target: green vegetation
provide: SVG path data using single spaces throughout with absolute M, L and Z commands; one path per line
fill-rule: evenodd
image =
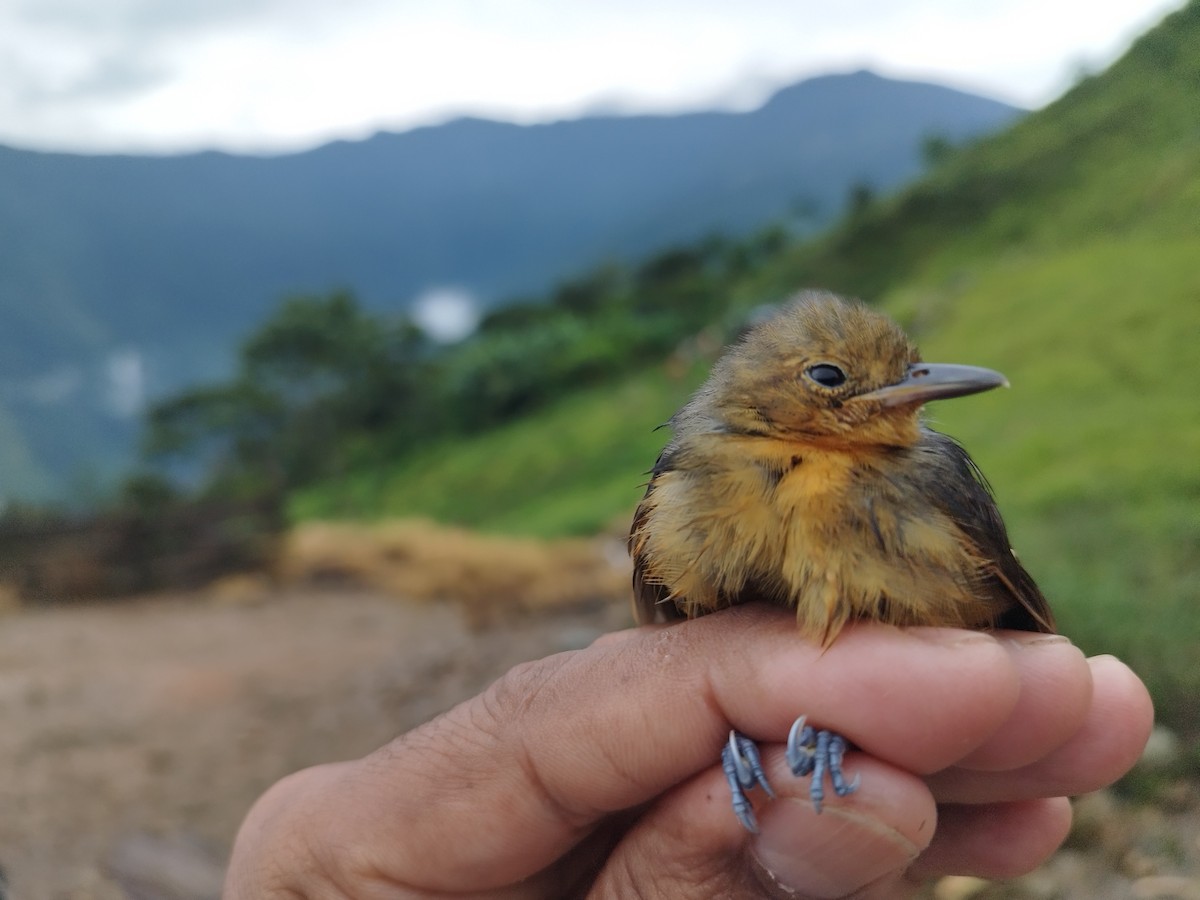
M 356 480 L 353 473 L 437 451 L 439 442 L 459 443 L 596 385 L 609 385 L 659 362 L 690 336 L 715 327 L 714 348 L 723 335 L 724 297 L 751 272 L 784 252 L 788 242 L 782 229 L 772 228 L 738 242 L 713 238 L 694 246 L 667 251 L 632 269 L 610 265 L 563 284 L 542 302 L 521 302 L 492 312 L 472 338 L 451 347 L 433 346 L 407 318 L 367 314 L 349 293 L 289 298 L 240 348 L 239 366 L 229 382 L 196 387 L 162 401 L 149 411 L 144 443 L 148 459 L 165 471 L 202 472 L 202 497 L 247 500 L 267 494 L 282 498 L 314 485 Z M 338 498 L 334 507 L 350 513 L 367 511 Z
M 488 530 L 549 535 L 597 530 L 628 514 L 639 495 L 638 483 L 668 435 L 650 429 L 666 419 L 699 380 L 717 345 L 761 304 L 781 300 L 799 286 L 816 285 L 876 300 L 918 336 L 928 359 L 992 366 L 1008 374 L 1013 390 L 935 405 L 935 425 L 963 440 L 991 480 L 1020 554 L 1050 596 L 1064 630 L 1089 652 L 1113 652 L 1130 661 L 1149 682 L 1165 720 L 1192 729 L 1200 719 L 1200 611 L 1200 405 L 1200 134 L 1194 119 L 1200 80 L 1200 2 L 1193 2 L 1135 45 L 1109 72 L 1084 81 L 1061 100 L 994 138 L 941 155 L 928 177 L 899 195 L 859 203 L 841 225 L 816 242 L 794 243 L 778 230 L 744 243 L 716 242 L 664 255 L 635 271 L 607 269 L 564 287 L 541 304 L 518 305 L 495 313 L 477 337 L 442 354 L 425 355 L 423 432 L 398 442 L 393 426 L 346 429 L 339 472 L 308 472 L 286 486 L 295 517 L 423 514 Z
M 460 285 L 488 301 L 581 270 L 605 254 L 627 260 L 719 230 L 742 237 L 776 216 L 811 234 L 837 218 L 851 181 L 866 181 L 881 191 L 894 189 L 918 174 L 918 145 L 930 133 L 957 144 L 1008 125 L 1023 112 L 1000 102 L 943 87 L 857 72 L 819 77 L 781 89 L 760 109 L 736 113 L 690 112 L 667 116 L 598 116 L 528 125 L 470 118 L 277 156 L 194 153 L 149 156 L 45 153 L 0 146 L 0 265 L 0 501 L 57 503 L 80 513 L 94 507 L 131 462 L 136 436 L 121 407 L 139 398 L 117 392 L 116 367 L 141 364 L 150 398 L 228 375 L 235 343 L 267 316 L 282 290 L 351 286 L 368 309 L 379 310 L 445 285 Z
M 1056 607 L 1063 630 L 1090 652 L 1113 652 L 1133 662 L 1152 687 L 1163 715 L 1177 725 L 1200 721 L 1200 675 L 1194 663 L 1200 637 L 1200 411 L 1196 399 L 1200 328 L 1200 256 L 1195 238 L 1098 240 L 1062 252 L 1004 257 L 971 270 L 958 291 L 911 286 L 894 296 L 897 309 L 940 309 L 939 326 L 922 341 L 927 358 L 992 364 L 1010 376 L 1012 391 L 936 405 L 932 410 L 937 426 L 963 440 L 991 480 L 1020 554 Z
M 299 493 L 291 508 L 297 518 L 380 516 L 401 511 L 497 532 L 551 536 L 597 533 L 631 510 L 642 494 L 639 485 L 668 435 L 655 429 L 686 396 L 695 374 L 673 379 L 656 370 L 620 383 L 580 390 L 541 413 L 486 432 L 473 439 L 438 442 L 404 457 L 391 466 L 361 470 L 336 483 Z

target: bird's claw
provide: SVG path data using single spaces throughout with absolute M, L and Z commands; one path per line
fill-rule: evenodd
M 827 773 L 834 791 L 840 798 L 856 791 L 860 783 L 860 778 L 857 774 L 848 784 L 841 765 L 847 748 L 847 742 L 843 737 L 827 730 L 818 730 L 807 724 L 805 716 L 801 716 L 793 724 L 787 740 L 786 759 L 791 770 L 796 776 L 812 775 L 809 793 L 812 804 L 817 813 L 821 813 L 824 796 L 824 781 Z
M 733 807 L 735 814 L 743 826 L 752 833 L 758 833 L 757 821 L 746 792 L 760 785 L 766 794 L 773 799 L 775 795 L 767 780 L 757 747 L 753 741 L 735 731 L 731 731 L 727 744 L 723 747 L 721 757 L 723 770 L 731 790 Z
M 848 745 L 843 737 L 827 730 L 818 730 L 807 724 L 803 715 L 792 725 L 787 741 L 786 758 L 792 773 L 799 777 L 812 774 L 809 795 L 816 813 L 820 813 L 825 796 L 824 781 L 827 774 L 836 796 L 845 796 L 857 790 L 861 781 L 857 774 L 851 782 L 846 781 L 841 763 Z M 741 823 L 751 833 L 758 833 L 757 820 L 747 792 L 759 785 L 772 800 L 776 797 L 767 780 L 757 747 L 753 741 L 736 731 L 732 731 L 721 753 L 722 767 L 731 791 L 733 811 Z

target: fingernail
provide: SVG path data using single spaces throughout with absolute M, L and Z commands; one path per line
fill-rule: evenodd
M 931 627 L 912 627 L 904 630 L 909 635 L 942 646 L 953 647 L 963 645 L 971 645 L 994 642 L 994 638 L 990 632 L 953 628 Z
M 1051 645 L 1071 645 L 1070 639 L 1064 635 L 1033 632 L 1014 632 L 1004 632 L 1002 639 L 1020 647 L 1033 647 Z
M 766 808 L 760 818 L 760 832 L 752 844 L 752 851 L 765 881 L 777 892 L 816 898 L 834 898 L 846 896 L 893 872 L 906 868 L 918 856 L 919 848 L 899 833 L 878 820 L 854 811 L 828 807 L 819 816 L 806 800 L 780 800 Z

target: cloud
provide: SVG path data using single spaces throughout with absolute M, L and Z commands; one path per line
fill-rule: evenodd
M 199 29 L 234 27 L 289 7 L 282 0 L 162 0 L 24 0 L 13 5 L 14 17 L 32 27 L 64 35 L 82 36 L 109 33 L 118 33 L 130 38 L 159 36 L 172 33 L 193 32 Z
M 51 371 L 19 383 L 10 383 L 6 385 L 7 393 L 15 398 L 28 401 L 37 406 L 57 406 L 75 397 L 84 388 L 84 374 L 76 365 L 59 367 Z
M 0 9 L 0 142 L 47 149 L 137 150 L 138 146 L 170 149 L 172 145 L 214 143 L 238 133 L 253 133 L 259 123 L 244 111 L 252 105 L 269 110 L 274 91 L 287 92 L 288 79 L 271 77 L 295 50 L 321 43 L 321 35 L 356 22 L 385 0 L 343 0 L 338 5 L 316 0 L 8 0 Z M 226 53 L 233 58 L 233 70 L 223 64 Z M 160 106 L 169 113 L 164 118 L 156 115 Z
M 453 343 L 463 339 L 473 332 L 478 324 L 480 316 L 479 308 L 474 296 L 463 288 L 444 286 L 429 289 L 414 302 L 412 313 L 414 320 L 433 340 L 443 343 Z
M 86 68 L 64 75 L 39 78 L 35 74 L 15 81 L 14 97 L 18 106 L 46 103 L 70 103 L 74 101 L 109 100 L 138 96 L 169 83 L 173 74 L 169 66 L 161 60 L 133 57 L 123 54 L 114 54 L 90 60 Z
M 145 399 L 145 374 L 142 356 L 134 350 L 123 350 L 110 355 L 104 365 L 105 406 L 111 414 L 120 419 L 134 419 L 143 411 Z
M 770 90 L 810 74 L 868 66 L 890 75 L 937 80 L 1028 106 L 1043 104 L 1065 85 L 1082 60 L 1105 65 L 1127 40 L 1182 0 L 999 0 L 987 4 L 945 0 L 865 0 L 849 5 L 803 0 L 612 0 L 568 4 L 539 0 L 340 0 L 16 0 L 0 1 L 0 140 L 32 147 L 121 150 L 221 148 L 264 151 L 298 149 L 336 137 L 357 138 L 382 128 L 397 130 L 469 113 L 526 122 L 574 116 L 602 106 L 627 112 L 676 110 L 721 104 L 744 109 L 763 99 Z

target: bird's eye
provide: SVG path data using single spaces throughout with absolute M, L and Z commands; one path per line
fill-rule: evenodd
M 811 380 L 824 387 L 832 388 L 842 385 L 846 380 L 846 373 L 837 366 L 830 364 L 818 364 L 807 368 L 806 373 Z

